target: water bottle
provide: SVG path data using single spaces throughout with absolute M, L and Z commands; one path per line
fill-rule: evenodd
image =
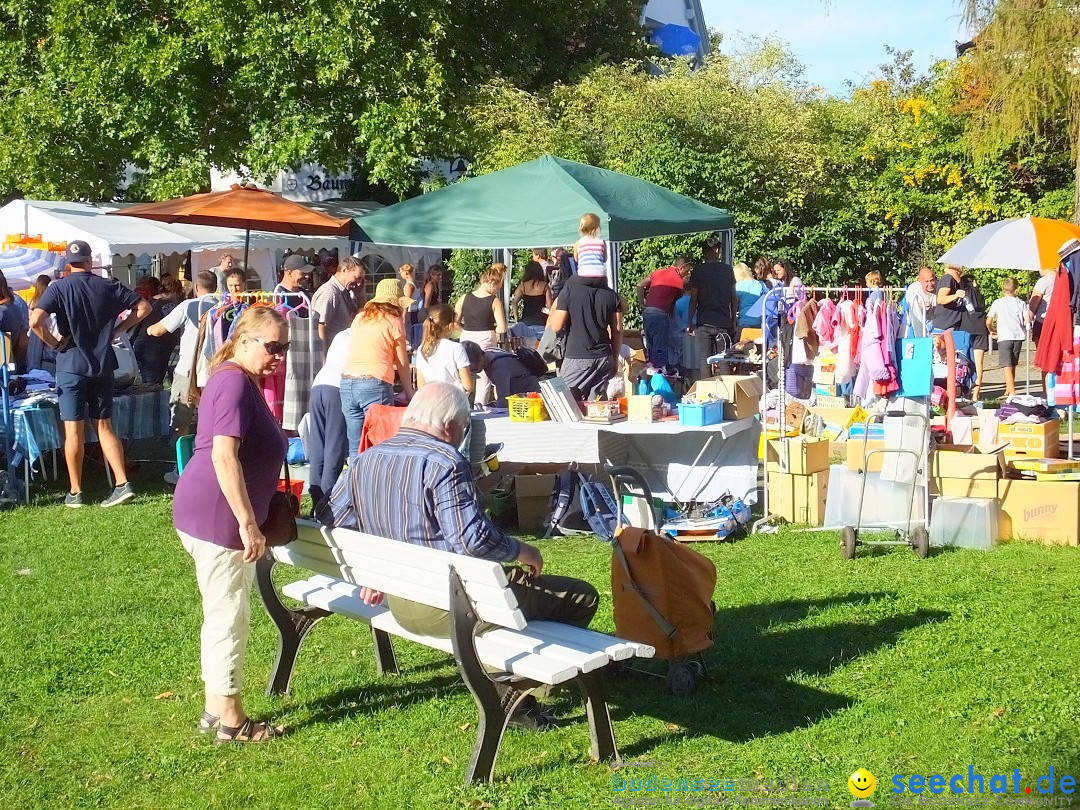
M 968 294 L 965 294 L 963 301 L 965 309 L 969 313 L 975 313 L 975 306 Z

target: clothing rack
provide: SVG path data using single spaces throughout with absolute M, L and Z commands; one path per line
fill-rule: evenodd
M 275 306 L 286 306 L 289 312 L 306 309 L 308 315 L 307 319 L 308 342 L 310 347 L 316 346 L 318 338 L 318 317 L 311 305 L 311 298 L 305 291 L 287 292 L 256 290 L 237 293 L 226 293 L 218 303 L 209 311 L 211 315 L 226 307 L 236 304 Z M 311 364 L 306 375 L 308 390 L 313 386 L 314 378 L 322 364 L 321 352 Z
M 9 388 L 10 379 L 9 368 L 9 359 L 7 351 L 7 339 L 5 333 L 0 332 L 0 408 L 3 418 L 2 429 L 4 440 L 5 476 L 3 486 L 0 490 L 0 506 L 7 504 L 14 504 L 18 502 L 17 491 L 15 487 L 15 469 L 14 460 L 16 439 L 14 416 Z M 29 476 L 23 485 L 29 488 Z
M 766 395 L 768 391 L 767 375 L 768 363 L 768 304 L 770 298 L 781 301 L 780 306 L 786 309 L 789 290 L 794 301 L 815 296 L 819 293 L 836 293 L 852 295 L 865 298 L 867 293 L 879 291 L 888 296 L 898 288 L 870 288 L 854 286 L 832 287 L 820 287 L 802 284 L 791 287 L 782 285 L 772 288 L 762 296 L 762 337 L 763 341 L 762 384 L 762 397 L 759 403 L 759 411 L 763 434 L 763 517 L 753 524 L 752 530 L 756 532 L 760 526 L 768 522 L 770 518 L 768 476 L 768 434 L 766 414 Z M 779 437 L 784 438 L 787 432 L 786 411 L 786 379 L 784 365 L 784 348 L 777 334 L 777 359 L 779 402 Z

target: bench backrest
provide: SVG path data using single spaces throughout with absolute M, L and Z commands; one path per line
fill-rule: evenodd
M 446 610 L 450 607 L 450 571 L 456 571 L 481 620 L 492 624 L 515 629 L 525 628 L 526 621 L 508 584 L 501 564 L 419 546 L 344 529 L 328 529 L 312 521 L 297 520 L 299 538 L 287 546 L 272 549 L 276 559 L 281 562 L 304 568 L 360 586 L 366 586 L 390 595 Z

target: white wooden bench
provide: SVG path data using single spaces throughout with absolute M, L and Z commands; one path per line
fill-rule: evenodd
M 478 705 L 480 719 L 466 781 L 491 781 L 501 740 L 511 714 L 523 697 L 539 687 L 575 682 L 585 697 L 593 757 L 599 760 L 619 758 L 605 696 L 602 670 L 611 662 L 654 655 L 652 647 L 561 623 L 541 621 L 526 622 L 500 564 L 341 529 L 330 530 L 310 521 L 298 520 L 299 538 L 288 546 L 272 549 L 259 562 L 256 575 L 260 595 L 280 634 L 278 654 L 267 691 L 272 694 L 286 694 L 301 641 L 317 622 L 333 612 L 371 625 L 378 673 L 384 675 L 398 672 L 391 638 L 398 636 L 453 655 L 463 679 Z M 421 637 L 402 628 L 387 608 L 366 606 L 360 598 L 361 586 L 451 612 L 451 638 Z M 312 571 L 315 575 L 283 586 L 281 593 L 304 604 L 301 609 L 288 609 L 281 601 L 271 578 L 275 564 L 286 564 Z M 503 705 L 507 686 L 521 692 L 510 705 Z M 494 627 L 477 634 L 479 624 Z

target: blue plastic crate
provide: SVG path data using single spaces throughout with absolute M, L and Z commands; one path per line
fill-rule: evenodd
M 724 401 L 714 401 L 696 404 L 679 403 L 678 407 L 680 424 L 691 426 L 706 426 L 720 423 L 724 421 Z

